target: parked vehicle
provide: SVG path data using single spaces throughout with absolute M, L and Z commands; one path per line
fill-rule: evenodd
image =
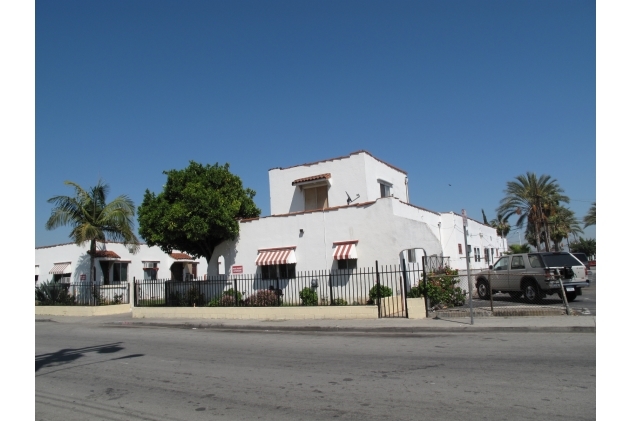
M 506 292 L 514 299 L 524 296 L 527 302 L 535 303 L 549 295 L 557 294 L 561 295 L 561 282 L 563 285 L 568 301 L 573 301 L 578 295 L 582 295 L 582 288 L 589 287 L 590 282 L 587 276 L 587 269 L 578 259 L 568 252 L 537 252 L 502 256 L 496 263 L 476 276 L 476 286 L 479 297 L 483 299 L 489 299 L 491 294 L 499 292 Z
M 588 259 L 586 254 L 584 253 L 576 252 L 571 253 L 571 254 L 583 263 L 586 268 L 587 272 L 587 276 L 590 282 L 593 281 L 592 274 L 590 267 L 591 267 Z

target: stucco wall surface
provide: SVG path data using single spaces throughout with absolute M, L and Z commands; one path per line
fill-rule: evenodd
M 243 319 L 266 320 L 348 319 L 378 319 L 378 311 L 376 306 L 323 306 L 319 307 L 194 307 L 134 307 L 132 314 L 132 318 L 187 318 L 210 319 Z
M 80 317 L 99 316 L 129 313 L 132 307 L 128 304 L 120 304 L 118 305 L 96 306 L 35 306 L 35 315 L 67 316 L 76 316 Z
M 347 206 L 347 193 L 353 201 L 362 202 L 373 201 L 381 197 L 379 179 L 392 184 L 391 195 L 407 202 L 406 178 L 405 174 L 387 165 L 364 152 L 360 152 L 347 156 L 306 165 L 296 166 L 282 169 L 278 168 L 269 171 L 270 194 L 270 208 L 273 215 L 304 211 L 304 200 L 303 189 L 299 186 L 293 186 L 292 182 L 299 179 L 328 173 L 332 176 L 326 181 L 329 185 L 328 192 L 328 207 Z
M 220 256 L 224 256 L 226 267 L 230 268 L 234 265 L 243 266 L 243 273 L 252 274 L 257 272 L 256 260 L 259 248 L 267 248 L 296 246 L 296 271 L 337 269 L 337 263 L 333 258 L 335 247 L 333 243 L 339 241 L 357 240 L 357 267 L 374 267 L 376 260 L 381 265 L 396 265 L 400 263 L 399 254 L 403 249 L 423 247 L 430 254 L 440 254 L 441 248 L 438 239 L 425 223 L 393 215 L 393 203 L 399 200 L 392 198 L 384 198 L 368 205 L 284 216 L 273 216 L 240 223 L 240 238 L 235 242 L 226 242 L 217 247 L 210 264 L 211 275 L 217 273 L 217 262 Z

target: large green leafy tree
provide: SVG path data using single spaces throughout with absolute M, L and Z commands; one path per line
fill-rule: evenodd
M 569 203 L 569 198 L 561 193 L 565 191 L 548 175 L 542 175 L 538 177 L 535 173 L 527 172 L 526 174 L 517 176 L 515 181 L 509 181 L 505 190 L 505 195 L 496 211 L 508 218 L 513 215 L 520 215 L 515 225 L 520 228 L 527 222 L 529 231 L 534 234 L 533 238 L 538 251 L 540 251 L 541 233 L 545 243 L 546 251 L 550 251 L 550 240 L 548 219 L 562 202 Z
M 167 253 L 178 250 L 196 257 L 202 256 L 209 262 L 216 246 L 227 240 L 235 240 L 239 233 L 239 219 L 258 217 L 260 212 L 253 200 L 255 193 L 252 189 L 244 188 L 240 178 L 229 171 L 229 164 L 204 165 L 191 161 L 186 169 L 163 171 L 168 180 L 161 193 L 156 194 L 146 190 L 142 204 L 138 210 L 139 233 L 149 246 L 157 246 Z
M 139 242 L 134 232 L 135 205 L 126 195 L 122 195 L 107 204 L 108 185 L 99 180 L 97 185 L 86 190 L 74 182 L 66 181 L 65 184 L 74 188 L 75 196 L 57 196 L 50 198 L 48 202 L 54 204 L 50 217 L 46 223 L 46 229 L 50 230 L 67 225 L 73 227 L 69 236 L 77 246 L 90 242 L 90 280 L 94 282 L 94 259 L 97 241 L 102 242 L 108 240 L 123 242 L 132 253 L 137 253 Z

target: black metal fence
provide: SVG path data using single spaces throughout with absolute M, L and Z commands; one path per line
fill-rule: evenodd
M 48 305 L 64 305 L 95 306 L 119 304 L 130 304 L 129 283 L 125 282 L 119 284 L 109 285 L 93 284 L 89 282 L 77 283 L 58 283 L 48 282 L 35 287 L 35 304 L 43 306 Z
M 158 306 L 177 307 L 175 306 L 246 307 L 279 306 L 336 306 L 359 305 L 379 305 L 380 317 L 406 317 L 406 294 L 422 277 L 422 265 L 407 265 L 407 270 L 402 270 L 400 266 L 382 266 L 379 270 L 377 265 L 373 268 L 362 268 L 351 270 L 330 270 L 298 272 L 292 279 L 264 279 L 260 274 L 248 275 L 217 276 L 206 279 L 197 279 L 189 281 L 155 280 L 134 280 L 134 305 L 139 307 Z

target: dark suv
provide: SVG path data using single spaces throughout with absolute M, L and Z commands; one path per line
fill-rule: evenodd
M 528 303 L 534 303 L 548 295 L 561 294 L 561 282 L 568 301 L 573 301 L 578 295 L 582 295 L 581 289 L 589 286 L 590 282 L 587 276 L 587 268 L 575 257 L 571 254 L 566 252 L 538 252 L 536 253 L 517 254 L 503 256 L 487 270 L 480 272 L 476 277 L 476 285 L 478 296 L 482 299 L 489 299 L 492 293 L 501 292 L 507 292 L 512 298 L 517 299 L 523 295 Z

